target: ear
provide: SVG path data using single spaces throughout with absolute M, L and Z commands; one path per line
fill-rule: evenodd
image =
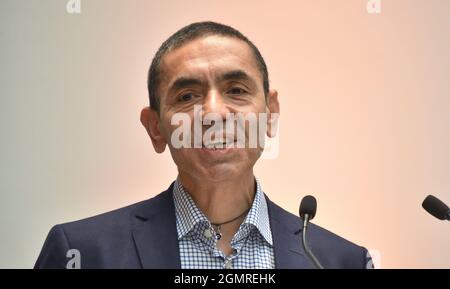
M 146 128 L 147 132 L 151 139 L 154 148 L 157 153 L 161 153 L 165 150 L 167 143 L 164 137 L 161 133 L 160 126 L 160 120 L 158 112 L 154 110 L 149 107 L 146 107 L 141 110 L 140 120 L 143 126 Z
M 278 99 L 278 93 L 275 89 L 270 89 L 267 99 L 266 107 L 266 111 L 268 115 L 267 122 L 267 136 L 272 138 L 275 137 L 278 129 L 278 120 L 280 112 L 280 105 Z

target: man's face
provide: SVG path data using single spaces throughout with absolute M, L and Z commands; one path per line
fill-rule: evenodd
M 219 181 L 233 178 L 250 171 L 261 154 L 262 150 L 259 146 L 255 148 L 245 148 L 214 149 L 200 148 L 175 148 L 171 142 L 172 133 L 178 126 L 170 124 L 174 114 L 184 113 L 190 116 L 192 131 L 194 127 L 194 105 L 201 106 L 203 112 L 195 117 L 201 117 L 210 113 L 214 113 L 224 120 L 229 113 L 246 115 L 250 113 L 258 114 L 269 112 L 264 93 L 262 77 L 251 49 L 245 42 L 234 38 L 218 36 L 210 36 L 194 40 L 170 52 L 163 57 L 160 68 L 161 76 L 158 93 L 160 100 L 160 110 L 158 127 L 160 135 L 159 141 L 167 144 L 179 171 L 197 178 L 206 179 L 212 181 Z M 201 135 L 212 125 L 202 125 Z M 248 126 L 245 130 L 245 138 L 249 137 Z

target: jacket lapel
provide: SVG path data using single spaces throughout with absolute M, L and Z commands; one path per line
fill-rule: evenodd
M 172 193 L 174 183 L 173 182 L 167 190 L 142 204 L 136 211 L 135 216 L 140 222 L 133 231 L 133 237 L 141 263 L 143 268 L 180 269 L 181 267 L 177 234 L 175 210 Z M 305 254 L 303 250 L 301 237 L 302 223 L 300 219 L 281 208 L 274 203 L 266 196 L 268 207 L 270 223 L 272 234 L 275 258 L 276 269 L 314 268 Z
M 172 194 L 173 182 L 169 189 L 144 203 L 137 211 L 135 215 L 141 222 L 133 231 L 133 236 L 141 263 L 143 268 L 176 269 L 182 268 L 181 266 L 176 226 L 176 220 L 175 211 Z
M 301 220 L 275 204 L 266 196 L 268 206 L 270 223 L 272 234 L 275 258 L 275 264 L 277 269 L 299 269 L 314 268 L 308 258 L 307 258 L 302 246 L 301 233 L 303 226 Z

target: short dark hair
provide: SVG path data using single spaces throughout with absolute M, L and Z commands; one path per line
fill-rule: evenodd
M 269 83 L 267 67 L 263 58 L 257 47 L 246 37 L 241 33 L 232 27 L 222 24 L 210 21 L 193 23 L 182 28 L 169 37 L 166 41 L 164 41 L 156 53 L 153 59 L 149 70 L 147 83 L 148 87 L 150 107 L 159 113 L 160 107 L 160 98 L 157 96 L 160 77 L 160 64 L 163 56 L 172 50 L 178 48 L 187 43 L 198 38 L 214 35 L 218 35 L 236 38 L 243 41 L 249 45 L 255 57 L 258 67 L 263 79 L 263 87 L 265 96 L 267 97 L 269 90 Z

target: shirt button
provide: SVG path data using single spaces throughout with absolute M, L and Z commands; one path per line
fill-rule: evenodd
M 209 239 L 210 238 L 213 236 L 210 229 L 209 228 L 204 231 L 204 236 Z
M 226 260 L 225 264 L 225 268 L 228 269 L 232 269 L 232 261 L 230 260 Z

